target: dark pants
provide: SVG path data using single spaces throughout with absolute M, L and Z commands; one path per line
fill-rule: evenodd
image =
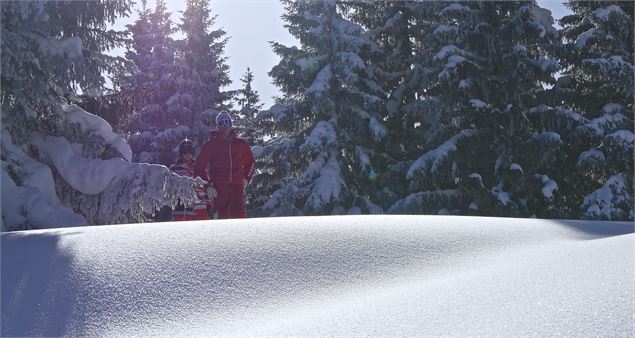
M 244 218 L 246 217 L 244 205 L 244 195 L 243 186 L 239 184 L 219 184 L 215 183 L 214 186 L 216 188 L 218 195 L 214 201 L 214 208 L 218 213 L 218 219 L 239 218 Z

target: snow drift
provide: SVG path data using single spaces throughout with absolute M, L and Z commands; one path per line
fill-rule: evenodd
M 633 260 L 633 222 L 562 221 L 442 216 L 333 216 L 119 225 L 4 233 L 0 235 L 2 255 L 2 336 L 132 336 L 250 335 L 353 336 L 492 335 L 501 336 L 624 336 L 633 335 L 633 307 L 635 279 Z

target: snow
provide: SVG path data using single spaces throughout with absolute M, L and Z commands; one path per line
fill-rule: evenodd
M 309 151 L 318 149 L 322 149 L 326 145 L 333 144 L 336 140 L 336 132 L 333 126 L 329 122 L 323 121 L 319 121 L 316 125 L 311 132 L 311 134 L 306 138 L 304 143 L 299 147 L 303 151 Z
M 477 133 L 477 131 L 473 129 L 467 129 L 460 132 L 438 147 L 425 153 L 416 160 L 410 167 L 407 172 L 407 179 L 409 180 L 414 179 L 417 174 L 421 173 L 425 173 L 429 171 L 433 171 L 441 165 L 445 159 L 453 153 L 457 151 L 457 142 L 461 142 L 466 138 L 474 137 Z
M 458 3 L 453 3 L 443 8 L 439 13 L 439 15 L 444 16 L 448 16 L 453 14 L 454 13 L 468 12 L 468 13 L 472 11 L 470 7 L 462 5 Z
M 538 68 L 543 72 L 554 72 L 560 69 L 560 66 L 558 62 L 554 60 L 546 59 L 539 59 L 535 60 L 530 60 L 529 63 L 530 63 Z
M 583 59 L 583 65 L 588 67 L 589 66 L 597 67 L 600 74 L 604 74 L 604 76 L 614 76 L 612 74 L 619 74 L 620 76 L 623 74 L 632 74 L 634 68 L 632 63 L 625 60 L 622 56 L 618 55 L 608 57 Z
M 625 130 L 619 130 L 617 131 L 612 133 L 606 136 L 607 139 L 610 138 L 616 139 L 617 142 L 620 142 L 626 144 L 633 144 L 635 141 L 635 133 L 634 135 L 631 131 Z
M 563 115 L 570 119 L 571 119 L 577 122 L 581 122 L 581 124 L 585 124 L 589 122 L 588 120 L 578 113 L 570 109 L 557 108 L 556 110 L 556 114 L 559 115 Z
M 82 57 L 82 42 L 80 38 L 76 37 L 63 38 L 59 39 L 54 37 L 44 38 L 38 37 L 37 40 L 39 45 L 38 48 L 40 53 L 55 56 L 65 56 L 69 58 L 78 58 Z
M 533 18 L 535 23 L 539 29 L 540 32 L 539 35 L 542 39 L 548 32 L 552 36 L 557 36 L 557 30 L 553 27 L 554 21 L 551 11 L 532 4 L 528 5 Z
M 632 222 L 567 221 L 453 216 L 372 216 L 299 217 L 122 225 L 7 233 L 0 235 L 2 255 L 2 336 L 405 336 L 631 336 L 635 278 Z
M 257 158 L 261 157 L 264 153 L 264 148 L 261 146 L 254 146 L 250 148 L 254 157 Z
M 396 13 L 385 22 L 385 27 L 388 28 L 394 29 L 398 27 L 403 20 L 404 14 L 400 11 Z
M 480 181 L 482 181 L 482 178 L 480 174 L 476 173 L 473 173 L 468 176 L 470 178 L 476 179 Z
M 605 105 L 604 105 L 601 111 L 608 114 L 612 114 L 619 113 L 626 108 L 621 104 L 615 103 L 609 103 Z
M 362 70 L 366 68 L 366 66 L 364 62 L 358 54 L 351 52 L 337 52 L 336 57 L 341 64 L 346 65 L 345 71 L 349 72 Z M 352 76 L 347 76 L 350 77 Z
M 107 160 L 95 159 L 89 159 L 75 154 L 72 146 L 65 138 L 48 136 L 32 142 L 37 146 L 40 156 L 48 160 L 69 185 L 79 192 L 90 195 L 100 194 L 114 178 L 121 174 L 129 163 L 120 158 L 115 158 Z
M 59 200 L 56 193 L 55 186 L 52 173 L 49 167 L 31 158 L 19 147 L 13 144 L 12 137 L 6 129 L 1 129 L 1 141 L 0 145 L 2 149 L 2 154 L 6 162 L 6 166 L 19 165 L 22 176 L 18 178 L 21 185 L 36 188 L 40 191 L 44 198 L 53 204 L 58 204 Z M 5 165 L 3 161 L 3 170 Z
M 593 119 L 582 127 L 586 129 L 591 129 L 598 136 L 604 136 L 608 132 L 609 132 L 613 129 L 618 128 L 623 125 L 628 123 L 628 119 L 622 114 L 618 113 L 619 114 L 605 114 L 597 118 Z
M 319 169 L 319 175 L 315 180 L 311 192 L 306 201 L 306 206 L 311 210 L 318 210 L 330 203 L 339 199 L 345 187 L 345 184 L 342 178 L 339 163 L 335 154 L 331 154 L 329 158 Z
M 440 61 L 444 60 L 450 56 L 458 54 L 462 51 L 460 49 L 453 45 L 447 45 L 440 48 L 440 49 L 435 55 L 433 58 L 434 61 Z
M 80 226 L 84 226 L 88 225 L 85 218 L 80 215 L 74 213 L 71 209 L 64 207 L 53 201 L 44 193 L 36 187 L 24 186 L 18 186 L 9 175 L 6 168 L 3 166 L 1 174 L 1 184 L 0 184 L 2 199 L 2 231 L 11 230 L 26 224 L 32 227 L 43 228 Z
M 257 116 L 260 119 L 273 118 L 276 122 L 280 121 L 286 117 L 289 113 L 288 107 L 290 106 L 279 104 L 275 104 L 272 106 L 267 110 L 260 111 Z
M 473 108 L 480 109 L 484 109 L 488 107 L 489 105 L 486 103 L 478 99 L 470 99 L 469 102 L 471 104 Z
M 84 226 L 88 223 L 82 216 L 75 214 L 72 210 L 61 205 L 57 195 L 53 175 L 49 167 L 31 158 L 19 147 L 13 144 L 12 138 L 8 131 L 3 129 L 1 146 L 3 155 L 1 183 L 2 223 L 2 231 L 24 228 L 27 223 L 29 227 L 46 228 L 64 226 Z M 9 172 L 13 172 L 18 177 L 11 177 Z
M 597 29 L 598 28 L 590 28 L 590 29 L 579 35 L 575 42 L 575 45 L 577 49 L 581 49 L 585 47 L 588 40 L 590 38 L 593 36 Z
M 315 69 L 319 66 L 320 61 L 323 60 L 323 57 L 319 57 L 311 56 L 313 57 L 302 58 L 295 61 L 296 65 L 298 65 L 300 68 L 302 72 L 309 72 Z
M 313 94 L 320 98 L 323 92 L 327 91 L 330 87 L 330 82 L 332 75 L 331 66 L 327 64 L 316 76 L 316 78 L 310 87 L 306 89 L 305 95 L 309 95 Z
M 544 132 L 540 133 L 534 133 L 531 137 L 532 140 L 536 140 L 542 143 L 547 144 L 562 144 L 562 142 L 561 138 L 559 134 L 555 132 Z
M 526 45 L 519 43 L 517 43 L 513 48 L 514 53 L 523 55 L 527 54 L 528 50 Z
M 543 194 L 544 197 L 548 199 L 552 199 L 553 198 L 553 194 L 555 190 L 558 190 L 558 186 L 556 182 L 550 179 L 548 176 L 544 175 L 539 175 L 541 181 L 544 185 L 542 189 L 541 190 Z
M 594 17 L 600 21 L 605 22 L 609 20 L 611 20 L 611 14 L 615 13 L 616 15 L 621 17 L 626 16 L 626 13 L 617 5 L 611 5 L 609 6 L 604 8 L 600 8 L 596 10 L 592 13 L 593 17 Z
M 451 76 L 450 75 L 456 72 L 456 69 L 455 69 L 458 65 L 466 60 L 465 58 L 459 55 L 452 55 L 448 57 L 447 62 L 442 71 L 438 73 L 438 78 L 444 80 L 442 79 L 447 79 Z
M 360 118 L 369 120 L 368 124 L 374 140 L 381 141 L 388 133 L 387 127 L 382 124 L 378 119 L 372 116 L 367 112 L 361 109 L 355 108 L 354 111 Z
M 363 148 L 359 146 L 355 146 L 355 150 L 357 157 L 358 162 L 360 167 L 364 170 L 367 168 L 372 166 L 370 158 L 367 151 Z
M 497 194 L 496 195 L 498 200 L 499 201 L 504 205 L 506 205 L 511 202 L 511 198 L 508 192 L 502 191 L 492 191 Z
M 458 26 L 454 25 L 446 25 L 442 24 L 437 26 L 433 33 L 435 35 L 457 34 L 458 30 Z
M 594 148 L 583 152 L 579 155 L 576 166 L 577 165 L 579 167 L 585 162 L 592 158 L 596 159 L 599 162 L 603 162 L 605 161 L 605 157 L 602 151 L 599 150 Z
M 624 174 L 619 174 L 610 177 L 602 187 L 585 197 L 581 209 L 586 210 L 585 215 L 587 217 L 598 218 L 610 220 L 615 216 L 620 217 L 633 216 L 620 214 L 622 211 L 620 207 L 625 205 L 632 206 L 633 202 L 629 192 L 629 188 Z M 632 208 L 630 212 L 632 213 Z
M 515 163 L 512 163 L 509 168 L 512 171 L 518 171 L 522 174 L 523 173 L 523 169 L 522 168 L 519 164 Z
M 388 131 L 386 127 L 375 118 L 370 118 L 369 125 L 373 135 L 374 140 L 379 141 L 383 139 L 388 133 Z
M 75 105 L 67 105 L 62 107 L 64 111 L 63 115 L 64 121 L 70 124 L 75 123 L 79 124 L 83 132 L 90 132 L 103 138 L 105 142 L 117 150 L 123 157 L 127 161 L 131 161 L 132 156 L 132 152 L 130 147 L 125 140 L 119 135 L 113 132 L 111 125 L 102 118 L 93 114 L 87 112 Z
M 461 89 L 463 90 L 471 88 L 474 84 L 474 83 L 473 79 L 469 78 L 470 79 L 464 79 L 460 80 L 459 85 L 459 89 Z

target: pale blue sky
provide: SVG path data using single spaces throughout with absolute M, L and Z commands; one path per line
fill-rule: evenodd
M 247 68 L 250 67 L 255 77 L 253 87 L 259 94 L 266 110 L 274 103 L 272 97 L 278 94 L 278 90 L 272 83 L 267 74 L 279 60 L 278 56 L 274 54 L 268 41 L 275 41 L 287 45 L 297 45 L 297 41 L 287 31 L 281 18 L 283 7 L 278 0 L 210 0 L 210 8 L 217 17 L 214 29 L 222 28 L 229 37 L 225 50 L 225 54 L 228 58 L 227 62 L 230 67 L 230 77 L 234 84 L 228 89 L 236 89 L 241 86 L 240 79 L 244 74 Z M 561 0 L 538 0 L 539 5 L 552 11 L 553 19 L 558 19 L 570 11 L 562 5 Z M 185 2 L 181 0 L 168 0 L 167 5 L 174 22 L 180 22 L 180 11 L 185 10 Z M 124 25 L 132 22 L 137 13 L 133 10 L 133 18 L 122 19 L 114 26 L 118 29 L 123 29 Z M 155 3 L 150 0 L 149 4 L 152 9 Z

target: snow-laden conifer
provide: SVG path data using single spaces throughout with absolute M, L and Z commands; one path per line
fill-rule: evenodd
M 273 43 L 274 51 L 281 56 L 281 62 L 269 72 L 282 92 L 281 105 L 261 113 L 261 118 L 274 121 L 273 139 L 264 150 L 264 156 L 272 159 L 270 165 L 262 170 L 274 181 L 268 186 L 272 189 L 271 198 L 262 206 L 266 214 L 341 214 L 358 210 L 368 213 L 381 210 L 370 200 L 370 194 L 377 190 L 374 173 L 377 158 L 382 155 L 375 150 L 375 145 L 383 142 L 387 134 L 382 115 L 385 94 L 377 82 L 374 69 L 368 61 L 379 48 L 366 37 L 362 27 L 346 19 L 335 1 L 285 1 L 286 12 L 283 17 L 291 34 L 300 41 L 301 49 Z
M 419 101 L 433 103 L 440 114 L 439 125 L 434 136 L 422 143 L 423 150 L 404 173 L 409 181 L 409 191 L 419 198 L 434 196 L 432 192 L 452 190 L 455 198 L 437 212 L 488 214 L 511 216 L 547 216 L 553 207 L 554 193 L 552 179 L 542 179 L 549 176 L 549 164 L 558 160 L 559 135 L 531 130 L 527 114 L 539 105 L 544 83 L 554 83 L 553 73 L 560 68 L 557 62 L 545 56 L 544 49 L 559 39 L 550 13 L 531 2 L 516 1 L 500 2 L 440 2 L 436 10 L 425 12 L 431 25 L 422 39 L 426 44 L 419 57 L 425 61 L 419 82 L 423 89 Z M 391 210 L 395 212 L 422 212 L 417 208 L 403 208 L 404 204 L 399 201 Z M 536 207 L 527 202 L 530 195 L 542 200 L 547 207 Z M 423 199 L 417 206 L 428 205 Z
M 162 166 L 149 166 L 142 168 L 129 162 L 132 154 L 129 146 L 104 120 L 73 105 L 66 105 L 64 97 L 75 95 L 77 88 L 87 92 L 103 89 L 102 72 L 110 70 L 116 60 L 103 53 L 121 42 L 122 34 L 105 29 L 117 18 L 129 12 L 129 4 L 123 0 L 78 2 L 16 1 L 2 3 L 2 161 L 2 229 L 12 230 L 108 223 L 142 221 L 149 218 L 157 207 L 174 202 L 178 193 L 187 200 L 196 198 L 189 193 L 194 183 L 191 179 L 181 179 Z
M 556 51 L 563 66 L 563 74 L 551 91 L 556 99 L 552 104 L 559 107 L 555 109 L 544 109 L 538 113 L 536 121 L 545 129 L 559 132 L 567 145 L 565 159 L 560 165 L 562 178 L 561 187 L 567 196 L 567 208 L 573 217 L 608 219 L 633 219 L 633 184 L 633 73 L 633 4 L 629 2 L 570 2 L 565 4 L 574 12 L 561 20 L 564 44 Z

